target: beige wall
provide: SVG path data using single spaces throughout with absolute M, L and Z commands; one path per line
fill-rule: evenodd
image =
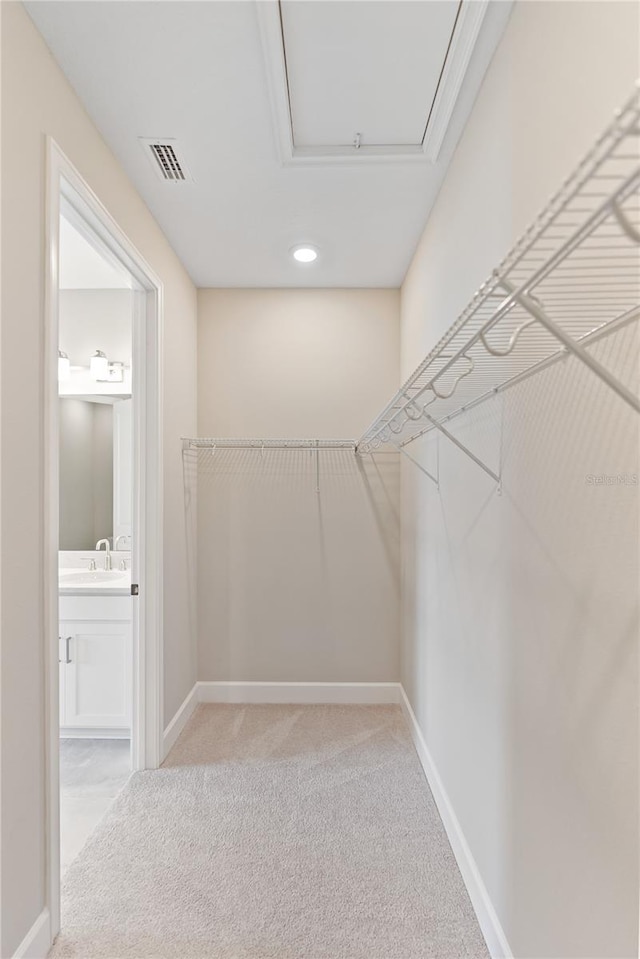
M 308 453 L 218 453 L 200 454 L 198 472 L 198 533 L 199 675 L 200 680 L 325 681 L 396 681 L 399 674 L 398 641 L 399 628 L 397 498 L 398 464 L 394 456 L 360 470 L 352 453 L 320 453 L 320 494 L 316 493 L 315 459 Z M 204 436 L 358 438 L 374 414 L 396 388 L 399 354 L 399 291 L 204 290 L 199 292 L 199 434 Z
M 402 470 L 403 681 L 452 804 L 514 954 L 519 957 L 625 957 L 638 955 L 638 488 L 633 486 L 595 487 L 586 483 L 588 473 L 638 473 L 638 418 L 579 362 L 570 359 L 453 421 L 454 434 L 491 464 L 497 465 L 502 441 L 504 493 L 498 498 L 492 481 L 444 439 L 440 439 L 440 494 L 408 464 Z M 518 3 L 482 88 L 402 290 L 402 375 L 414 368 L 580 158 L 631 91 L 638 72 L 638 6 L 630 3 Z M 638 369 L 638 341 L 631 329 L 598 345 L 593 351 L 616 372 Z M 437 439 L 415 443 L 413 453 L 434 464 Z
M 358 438 L 375 415 L 379 406 L 397 389 L 399 337 L 399 291 L 393 290 L 216 290 L 199 290 L 198 371 L 199 378 L 198 415 L 200 435 Z
M 183 483 L 179 437 L 195 430 L 195 389 L 196 297 L 194 287 L 157 225 L 88 118 L 20 4 L 0 3 L 2 22 L 2 334 L 1 450 L 3 469 L 1 512 L 2 536 L 1 570 L 2 710 L 1 782 L 2 786 L 1 887 L 3 921 L 1 955 L 11 955 L 45 906 L 44 684 L 43 679 L 43 586 L 40 559 L 43 547 L 43 322 L 45 134 L 52 135 L 165 284 L 165 454 L 164 573 L 166 585 L 164 614 L 165 716 L 171 718 L 195 680 L 195 654 L 189 630 Z

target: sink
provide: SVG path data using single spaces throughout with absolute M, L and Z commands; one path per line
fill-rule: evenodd
M 100 587 L 127 588 L 130 584 L 130 571 L 112 570 L 62 569 L 59 572 L 59 587 Z

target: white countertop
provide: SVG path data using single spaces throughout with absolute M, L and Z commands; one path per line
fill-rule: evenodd
M 90 570 L 86 567 L 65 567 L 59 569 L 59 592 L 66 595 L 73 594 L 86 595 L 91 593 L 101 595 L 129 595 L 131 586 L 131 574 L 129 569 L 125 570 L 115 569 L 109 571 L 102 569 Z

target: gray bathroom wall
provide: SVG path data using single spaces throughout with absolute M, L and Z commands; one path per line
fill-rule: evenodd
M 59 402 L 60 422 L 60 550 L 92 550 L 99 539 L 113 536 L 113 405 L 70 398 L 61 398 Z

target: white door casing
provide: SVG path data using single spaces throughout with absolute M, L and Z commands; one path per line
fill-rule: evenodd
M 132 601 L 132 653 L 131 660 L 133 699 L 132 728 L 132 764 L 134 769 L 155 768 L 161 760 L 163 730 L 162 627 L 162 338 L 163 292 L 162 283 L 52 138 L 46 138 L 47 165 L 46 204 L 44 404 L 44 504 L 45 704 L 48 726 L 46 740 L 47 863 L 46 896 L 50 920 L 50 939 L 54 939 L 60 928 L 59 792 L 60 678 L 59 606 L 58 587 L 59 500 L 58 479 L 58 311 L 59 227 L 61 202 L 72 207 L 85 227 L 89 238 L 131 274 L 138 289 L 134 296 L 132 373 L 135 385 L 132 412 L 133 449 L 132 470 L 134 494 L 132 508 L 132 582 L 139 585 L 139 597 Z M 64 673 L 64 686 L 68 686 L 68 675 Z

